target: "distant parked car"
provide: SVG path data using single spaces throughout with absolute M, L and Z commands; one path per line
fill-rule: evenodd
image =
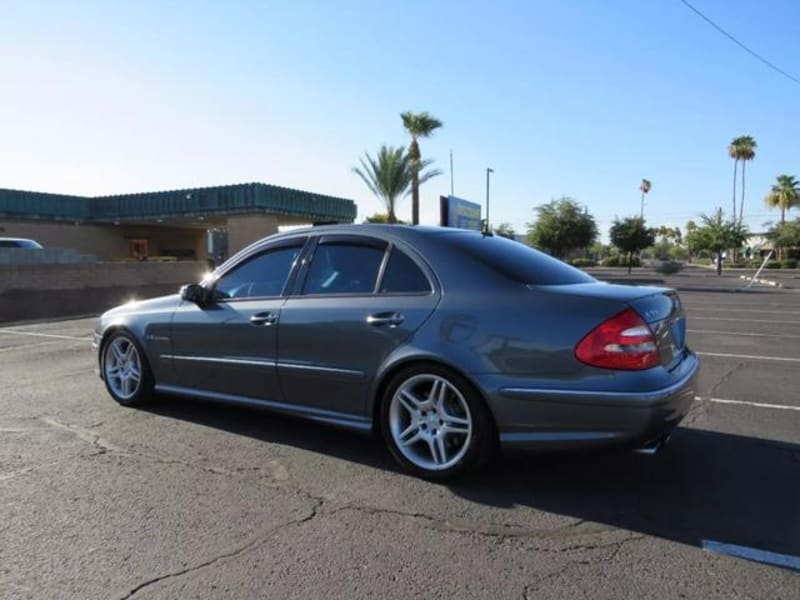
M 10 238 L 0 237 L 0 248 L 11 248 L 34 249 L 42 249 L 42 246 L 37 242 L 33 240 L 21 238 Z
M 124 305 L 101 315 L 95 330 L 100 373 L 112 397 L 123 406 L 143 403 L 154 393 L 182 395 L 268 409 L 382 436 L 395 459 L 410 473 L 432 479 L 447 479 L 483 462 L 498 443 L 505 448 L 546 449 L 587 448 L 612 445 L 655 451 L 684 416 L 694 399 L 698 360 L 685 343 L 686 324 L 681 301 L 672 289 L 601 284 L 587 274 L 518 242 L 473 231 L 424 227 L 367 225 L 316 227 L 268 237 L 235 255 L 203 282 L 184 286 L 180 294 Z

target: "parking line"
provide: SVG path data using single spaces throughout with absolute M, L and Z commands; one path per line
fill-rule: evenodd
M 776 404 L 764 403 L 729 399 L 715 398 L 713 397 L 707 398 L 696 395 L 695 400 L 703 401 L 703 400 L 715 403 L 737 405 L 743 405 L 761 408 L 765 408 L 783 410 L 800 411 L 800 406 L 795 406 Z
M 703 330 L 687 329 L 687 333 L 704 334 L 717 334 L 738 336 L 759 337 L 777 338 L 800 339 L 800 335 L 784 334 L 767 334 L 763 333 L 741 332 L 718 330 Z
M 71 336 L 33 332 L 25 332 L 16 330 L 0 329 L 0 333 L 4 334 L 51 338 L 72 340 L 87 341 L 91 340 L 91 334 L 83 337 Z
M 776 310 L 766 309 L 768 310 L 749 308 L 722 308 L 715 306 L 712 308 L 689 308 L 689 312 L 748 312 L 765 313 L 789 315 L 800 315 L 800 311 Z
M 697 352 L 698 355 L 702 356 L 726 358 L 734 358 L 750 360 L 758 360 L 784 362 L 793 362 L 800 363 L 800 358 L 750 355 L 731 354 L 725 353 L 701 352 Z
M 747 319 L 746 323 L 756 323 L 779 324 L 789 324 L 800 325 L 800 321 L 790 321 L 768 320 Z M 741 322 L 746 319 L 740 318 L 712 317 L 698 316 L 695 318 L 698 320 L 731 321 Z M 692 311 L 689 310 L 688 313 L 691 318 Z
M 800 557 L 772 552 L 744 546 L 719 542 L 711 540 L 702 540 L 702 548 L 710 552 L 734 557 L 795 570 L 800 572 Z

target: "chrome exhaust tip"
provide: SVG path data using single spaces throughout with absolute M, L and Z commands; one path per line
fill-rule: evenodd
M 653 455 L 660 451 L 662 448 L 668 444 L 672 434 L 667 434 L 657 439 L 649 442 L 643 446 L 634 450 L 635 453 L 649 455 Z

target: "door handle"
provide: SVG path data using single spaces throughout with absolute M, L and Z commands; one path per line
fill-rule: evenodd
M 402 314 L 395 312 L 393 313 L 380 313 L 367 316 L 366 320 L 367 324 L 374 326 L 382 326 L 387 325 L 390 327 L 395 327 L 403 323 L 404 317 Z
M 268 326 L 274 324 L 277 318 L 273 313 L 267 312 L 254 314 L 250 318 L 250 323 L 254 325 L 264 325 Z

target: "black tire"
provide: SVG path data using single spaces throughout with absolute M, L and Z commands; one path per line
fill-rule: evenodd
M 434 481 L 445 481 L 453 479 L 478 468 L 490 460 L 497 445 L 496 430 L 491 416 L 483 399 L 470 382 L 454 371 L 441 365 L 429 363 L 416 363 L 402 369 L 393 376 L 386 387 L 380 402 L 380 428 L 386 444 L 393 457 L 405 471 L 415 476 Z M 446 466 L 447 461 L 442 461 L 440 465 L 429 467 L 409 458 L 408 454 L 424 454 L 427 445 L 431 454 L 435 454 L 432 442 L 426 438 L 405 446 L 405 451 L 401 449 L 396 439 L 397 431 L 407 425 L 410 430 L 414 423 L 410 422 L 398 424 L 398 414 L 410 414 L 406 409 L 392 408 L 393 400 L 401 387 L 406 390 L 417 381 L 424 391 L 426 377 L 444 380 L 454 389 L 448 391 L 456 407 L 462 406 L 459 396 L 468 408 L 469 413 L 462 412 L 461 416 L 471 419 L 470 433 L 462 435 L 455 433 L 446 434 L 456 439 L 446 438 L 449 444 L 460 447 L 453 457 L 454 463 Z M 429 428 L 424 432 L 416 430 L 430 436 L 437 433 L 436 429 Z M 403 404 L 398 400 L 393 405 Z M 441 429 L 443 438 L 445 430 Z
M 153 399 L 154 379 L 145 353 L 141 346 L 132 334 L 123 330 L 119 330 L 110 334 L 103 344 L 101 356 L 101 374 L 107 390 L 114 400 L 121 405 L 129 407 L 141 405 Z M 126 348 L 131 347 L 135 351 L 139 367 L 139 379 L 132 393 L 126 393 L 118 379 L 110 375 L 109 369 L 113 367 L 112 348 Z

